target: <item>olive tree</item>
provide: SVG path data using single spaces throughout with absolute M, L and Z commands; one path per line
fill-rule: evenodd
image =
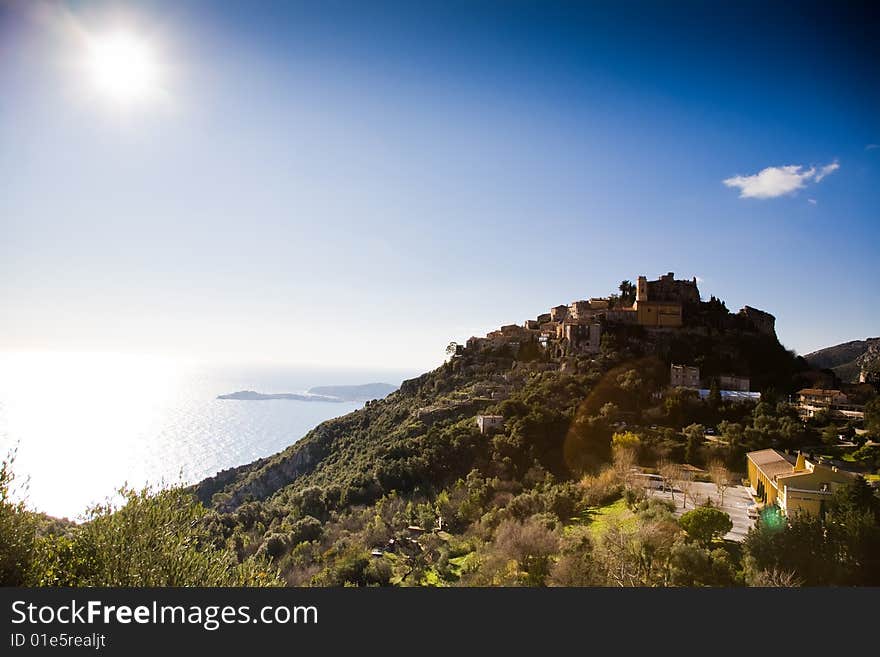
M 714 507 L 699 507 L 683 514 L 679 520 L 679 524 L 687 533 L 689 538 L 706 547 L 715 539 L 721 537 L 731 530 L 733 526 L 732 522 L 728 514 Z
M 720 460 L 716 460 L 709 464 L 709 473 L 718 493 L 720 500 L 719 505 L 724 506 L 724 496 L 726 489 L 730 487 L 731 481 L 731 474 L 727 467 Z

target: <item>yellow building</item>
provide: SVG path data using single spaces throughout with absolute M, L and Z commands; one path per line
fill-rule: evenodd
M 674 302 L 659 302 L 651 301 L 643 302 L 637 301 L 635 305 L 637 312 L 637 321 L 639 325 L 654 327 L 678 327 L 682 326 L 682 304 Z
M 796 458 L 772 449 L 766 449 L 747 453 L 747 467 L 750 486 L 767 505 L 775 504 L 786 514 L 802 511 L 817 515 L 821 512 L 823 503 L 828 501 L 839 486 L 852 481 L 852 475 L 836 468 L 809 461 L 800 452 Z
M 636 295 L 636 300 L 633 306 L 637 314 L 637 323 L 642 326 L 657 327 L 682 327 L 682 302 L 672 300 L 655 300 L 649 299 L 649 289 L 648 282 L 645 276 L 639 276 L 637 280 Z

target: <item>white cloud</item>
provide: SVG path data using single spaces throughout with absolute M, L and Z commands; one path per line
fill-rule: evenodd
M 821 168 L 814 178 L 815 182 L 819 182 L 825 177 L 831 173 L 839 169 L 840 164 L 836 161 L 832 163 Z
M 836 161 L 818 169 L 812 167 L 805 169 L 803 165 L 791 165 L 772 167 L 768 167 L 753 175 L 745 176 L 737 175 L 722 181 L 725 186 L 740 189 L 739 198 L 756 198 L 760 199 L 773 198 L 792 193 L 800 189 L 805 188 L 808 183 L 813 182 L 817 183 L 841 166 Z
M 815 199 L 809 198 L 808 201 L 811 205 L 817 205 L 817 200 Z
M 865 148 L 865 151 L 873 150 L 879 148 L 880 148 L 880 144 L 872 143 L 871 144 L 867 144 Z

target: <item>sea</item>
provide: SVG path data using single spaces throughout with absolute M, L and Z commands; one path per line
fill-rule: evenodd
M 283 365 L 214 365 L 157 357 L 120 354 L 50 353 L 0 353 L 0 458 L 13 457 L 12 469 L 16 476 L 14 494 L 32 509 L 79 521 L 90 506 L 119 498 L 115 493 L 123 485 L 135 487 L 194 483 L 219 471 L 271 455 L 296 442 L 320 422 L 360 409 L 362 402 L 327 402 L 284 400 L 219 400 L 216 396 L 245 389 L 266 393 L 301 393 L 314 386 L 359 384 L 381 382 L 397 385 L 420 372 L 398 370 L 338 369 Z

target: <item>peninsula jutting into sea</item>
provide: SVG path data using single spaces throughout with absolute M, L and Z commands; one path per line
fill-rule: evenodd
M 395 385 L 384 383 L 371 383 L 367 384 L 338 386 L 322 386 L 309 389 L 306 393 L 262 393 L 249 390 L 220 395 L 216 398 L 223 400 L 244 400 L 248 401 L 285 400 L 324 402 L 339 402 L 368 401 L 382 398 L 399 388 Z

